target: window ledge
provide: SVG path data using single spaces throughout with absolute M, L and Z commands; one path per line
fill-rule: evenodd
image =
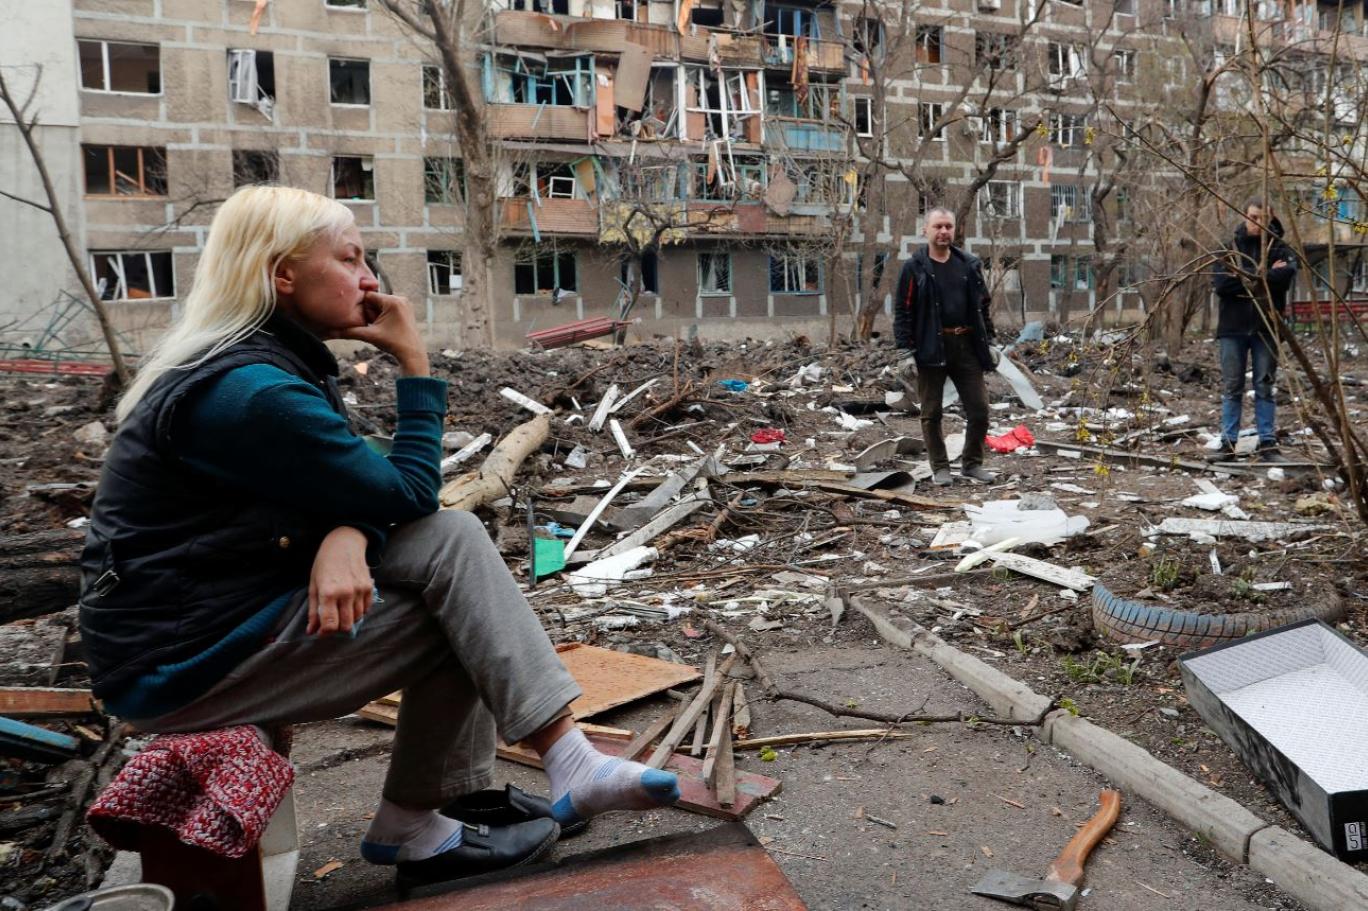
M 155 93 L 117 90 L 109 90 L 81 87 L 80 91 L 86 93 L 102 95 L 125 96 L 132 97 L 155 98 L 163 97 L 164 93 L 159 91 Z

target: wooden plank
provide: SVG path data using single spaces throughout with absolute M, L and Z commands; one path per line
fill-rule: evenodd
M 722 738 L 713 781 L 715 796 L 722 807 L 734 806 L 736 799 L 736 773 L 734 761 L 733 742 L 729 722 L 727 734 Z M 738 700 L 743 700 L 740 680 L 732 684 L 732 700 L 734 705 Z
M 702 675 L 696 668 L 639 655 L 577 643 L 557 647 L 560 658 L 584 693 L 569 706 L 577 719 L 584 719 L 668 689 L 699 680 Z
M 1051 563 L 1022 555 L 1010 553 L 995 553 L 988 554 L 987 558 L 997 565 L 1025 575 L 1083 593 L 1091 589 L 1096 579 L 1088 574 L 1078 569 L 1061 567 Z
M 676 702 L 627 745 L 621 754 L 621 758 L 636 761 L 655 740 L 659 738 L 672 724 L 683 707 L 681 703 Z
M 736 681 L 734 688 L 734 701 L 732 711 L 732 729 L 735 736 L 743 738 L 750 736 L 751 712 L 742 681 Z
M 53 688 L 49 687 L 0 687 L 0 715 L 21 718 L 49 717 L 92 714 L 96 711 L 90 689 Z
M 675 724 L 650 758 L 647 764 L 654 768 L 661 768 L 664 762 L 670 758 L 699 717 L 708 706 L 718 685 L 724 680 L 738 657 L 735 653 L 727 658 L 709 685 L 701 689 L 677 720 Z
M 570 705 L 571 710 L 577 720 L 591 717 L 617 707 L 699 679 L 702 675 L 696 668 L 662 660 L 578 643 L 568 643 L 556 647 L 559 656 L 582 690 L 582 695 Z M 397 723 L 401 694 L 396 692 L 375 701 L 355 713 L 365 719 L 393 725 Z
M 703 762 L 685 754 L 672 754 L 662 766 L 679 774 L 681 797 L 675 807 L 711 817 L 729 820 L 741 820 L 761 803 L 781 792 L 783 784 L 780 780 L 744 771 L 736 772 L 735 801 L 732 807 L 722 806 L 701 776 Z M 541 769 L 540 759 L 532 751 L 520 748 L 500 748 L 498 755 L 503 759 Z M 623 742 L 591 735 L 590 740 L 596 749 L 608 755 L 620 756 L 624 746 Z
M 730 683 L 720 688 L 713 704 L 713 716 L 712 732 L 707 748 L 702 774 L 708 785 L 716 790 L 716 780 L 717 762 L 723 747 L 723 742 L 730 744 L 731 740 L 730 721 L 730 710 L 734 697 L 735 683 Z
M 707 732 L 707 722 L 710 711 L 704 711 L 699 717 L 694 729 L 693 741 L 689 753 L 696 757 L 702 754 Z M 704 689 L 711 689 L 711 683 L 716 673 L 716 664 L 717 654 L 715 650 L 709 654 L 704 670 L 703 685 Z
M 846 483 L 823 481 L 805 485 L 825 491 L 858 498 L 873 498 L 914 509 L 946 509 L 955 508 L 961 504 L 951 501 L 933 499 L 894 491 L 874 489 L 868 490 Z M 733 479 L 728 477 L 728 482 L 733 484 Z

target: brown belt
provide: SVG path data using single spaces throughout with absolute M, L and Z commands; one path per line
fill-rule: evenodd
M 972 327 L 964 326 L 958 327 L 942 327 L 942 334 L 949 335 L 962 335 L 970 333 L 973 331 Z

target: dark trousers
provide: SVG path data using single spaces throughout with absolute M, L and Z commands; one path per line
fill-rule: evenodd
M 921 425 L 931 468 L 935 470 L 948 469 L 949 465 L 942 429 L 942 404 L 944 383 L 948 377 L 958 392 L 967 421 L 966 438 L 961 460 L 963 470 L 983 464 L 988 423 L 988 401 L 982 366 L 973 350 L 972 334 L 942 335 L 946 364 L 942 367 L 918 367 L 917 387 L 921 408 Z

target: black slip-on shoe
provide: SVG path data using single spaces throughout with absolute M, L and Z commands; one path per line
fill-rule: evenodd
M 442 815 L 468 823 L 492 826 L 502 826 L 544 818 L 553 818 L 552 804 L 547 799 L 524 791 L 515 785 L 507 784 L 504 789 L 488 789 L 465 795 L 453 801 L 441 809 Z M 583 832 L 588 827 L 588 820 L 581 820 L 567 825 L 562 823 L 560 838 L 572 837 Z
M 1234 445 L 1228 441 L 1222 440 L 1220 447 L 1216 450 L 1205 453 L 1203 457 L 1205 461 L 1215 463 L 1233 461 L 1240 457 Z
M 465 824 L 461 844 L 425 860 L 401 862 L 396 865 L 398 885 L 401 891 L 417 886 L 448 881 L 534 863 L 547 855 L 554 846 L 559 836 L 559 826 L 553 819 L 537 819 L 501 827 Z

